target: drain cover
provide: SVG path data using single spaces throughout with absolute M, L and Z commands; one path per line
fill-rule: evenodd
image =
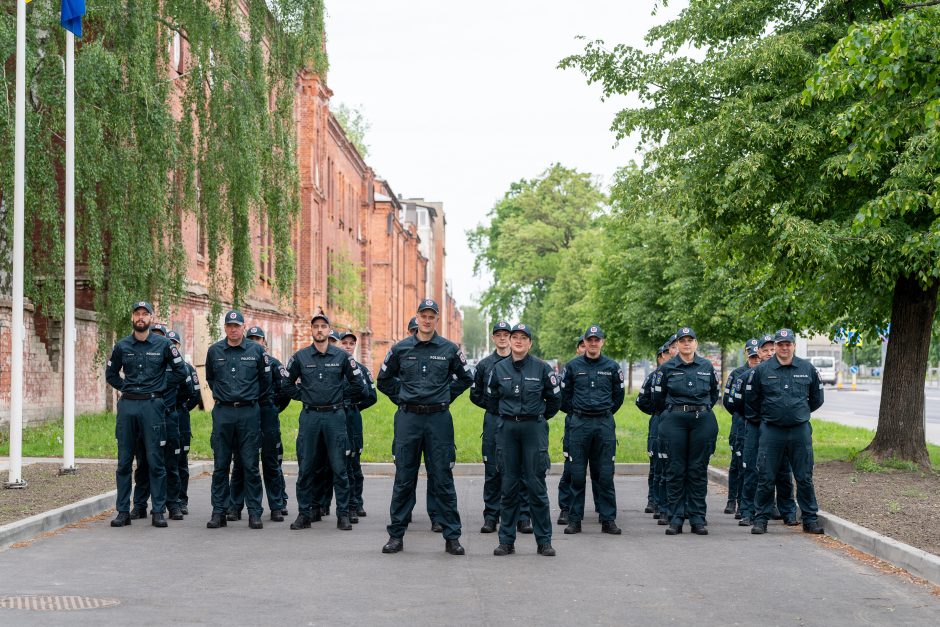
M 0 597 L 0 609 L 13 609 L 43 611 L 68 611 L 92 609 L 99 609 L 119 605 L 120 601 L 112 598 L 97 598 L 82 596 L 39 596 L 21 595 Z

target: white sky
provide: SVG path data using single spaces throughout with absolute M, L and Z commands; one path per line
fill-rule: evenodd
M 648 27 L 662 22 L 687 3 L 680 0 L 651 17 L 654 0 L 478 0 L 469 4 L 438 0 L 327 0 L 327 49 L 330 61 L 328 84 L 334 92 L 333 102 L 358 107 L 372 126 L 366 138 L 370 153 L 366 161 L 403 196 L 444 202 L 448 225 L 446 274 L 459 305 L 469 304 L 486 287 L 488 279 L 472 276 L 474 258 L 466 244 L 466 231 L 486 220 L 486 214 L 514 180 L 536 177 L 554 161 L 601 177 L 605 187 L 616 169 L 634 158 L 634 145 L 626 142 L 615 149 L 610 124 L 615 113 L 627 103 L 624 99 L 602 102 L 598 85 L 589 86 L 579 71 L 555 69 L 560 58 L 584 49 L 576 35 L 603 39 L 609 47 L 619 42 L 642 47 Z

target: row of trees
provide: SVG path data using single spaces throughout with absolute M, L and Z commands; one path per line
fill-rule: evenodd
M 621 169 L 607 199 L 589 177 L 555 165 L 536 181 L 520 181 L 492 211 L 490 223 L 473 231 L 470 241 L 495 280 L 482 301 L 495 314 L 518 311 L 539 330 L 542 354 L 569 354 L 577 330 L 596 319 L 611 330 L 610 350 L 623 357 L 647 356 L 679 324 L 693 324 L 703 337 L 727 345 L 781 325 L 832 335 L 838 327 L 855 327 L 870 339 L 891 323 L 878 430 L 869 450 L 877 457 L 896 457 L 928 465 L 923 426 L 924 380 L 940 282 L 940 51 L 940 2 L 906 3 L 856 0 L 692 0 L 677 18 L 649 31 L 645 48 L 588 41 L 583 52 L 560 61 L 560 67 L 580 70 L 605 96 L 628 95 L 640 104 L 617 113 L 611 127 L 617 139 L 638 138 L 644 158 Z

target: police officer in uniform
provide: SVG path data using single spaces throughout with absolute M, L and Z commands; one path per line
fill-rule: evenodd
M 647 441 L 650 466 L 648 477 L 648 501 L 644 513 L 652 513 L 655 519 L 661 519 L 660 511 L 663 505 L 660 487 L 661 483 L 662 463 L 659 453 L 659 436 L 658 432 L 659 416 L 653 405 L 652 390 L 654 380 L 659 368 L 669 357 L 668 342 L 660 346 L 657 352 L 657 368 L 649 373 L 644 381 L 635 403 L 639 409 L 650 416 Z
M 572 497 L 570 462 L 568 451 L 569 443 L 569 418 L 566 413 L 565 419 L 562 446 L 564 460 L 563 465 L 563 471 L 559 481 L 558 490 L 558 503 L 560 512 L 556 524 L 566 526 L 569 522 L 568 514 L 570 510 Z M 597 512 L 597 487 L 596 483 L 597 471 L 596 466 L 588 464 L 592 483 L 592 495 L 595 506 Z M 579 357 L 584 354 L 585 346 L 583 336 L 579 336 L 576 346 L 576 353 Z M 560 383 L 564 378 L 564 369 L 559 376 Z
M 603 533 L 619 535 L 621 530 L 616 523 L 616 496 L 614 484 L 615 459 L 617 442 L 614 415 L 623 404 L 625 392 L 624 373 L 616 362 L 602 354 L 605 335 L 599 325 L 591 325 L 584 333 L 585 353 L 566 364 L 562 386 L 562 410 L 570 416 L 568 449 L 571 466 L 572 504 L 564 534 L 580 533 L 584 510 L 586 478 L 588 461 L 597 466 L 597 503 Z
M 665 534 L 674 535 L 682 532 L 684 516 L 689 518 L 692 532 L 699 535 L 707 535 L 706 506 L 708 461 L 715 448 L 718 431 L 718 424 L 712 408 L 719 398 L 718 379 L 711 362 L 696 354 L 697 342 L 695 331 L 688 327 L 682 327 L 677 334 L 678 355 L 663 364 L 657 374 L 653 388 L 654 405 L 661 414 L 659 426 L 660 442 L 665 458 L 666 511 L 669 524 Z
M 738 524 L 742 526 L 752 526 L 752 518 L 755 512 L 755 498 L 758 480 L 758 454 L 760 439 L 760 422 L 755 415 L 748 419 L 745 410 L 748 391 L 745 377 L 742 381 L 741 392 L 743 398 L 735 400 L 745 418 L 742 464 L 743 476 L 740 510 L 741 517 Z M 776 506 L 772 519 L 784 519 L 786 525 L 793 526 L 798 524 L 796 513 L 796 503 L 793 497 L 793 482 L 789 462 L 785 460 L 777 475 L 776 482 Z M 765 334 L 759 339 L 758 354 L 761 363 L 771 359 L 775 351 L 774 335 Z
M 211 489 L 213 513 L 206 527 L 212 529 L 227 526 L 226 512 L 230 505 L 229 475 L 233 457 L 237 454 L 241 459 L 245 480 L 245 496 L 251 529 L 262 529 L 262 485 L 258 465 L 259 438 L 261 418 L 260 405 L 271 401 L 271 385 L 270 362 L 262 346 L 247 339 L 244 334 L 244 318 L 241 312 L 232 310 L 225 314 L 225 338 L 209 346 L 206 359 L 206 382 L 212 392 L 215 403 L 212 412 L 212 442 L 214 457 L 214 466 Z
M 349 517 L 351 523 L 358 523 L 360 516 L 366 516 L 363 500 L 363 484 L 364 478 L 361 465 L 361 455 L 364 447 L 363 434 L 363 423 L 361 411 L 374 405 L 377 401 L 377 395 L 374 381 L 370 372 L 362 363 L 357 360 L 356 364 L 366 387 L 366 397 L 357 402 L 344 398 L 344 402 L 347 422 L 347 432 L 350 439 L 350 452 L 347 458 L 347 472 L 350 483 L 350 496 Z M 358 337 L 351 331 L 346 331 L 340 335 L 340 345 L 350 357 L 354 357 Z
M 796 494 L 802 517 L 803 532 L 821 535 L 824 531 L 818 522 L 818 510 L 812 477 L 813 464 L 811 414 L 824 403 L 824 390 L 816 369 L 810 362 L 794 355 L 795 337 L 791 329 L 783 328 L 775 333 L 775 355 L 752 370 L 748 376 L 745 412 L 749 420 L 760 422 L 760 445 L 757 464 L 758 482 L 751 534 L 764 534 L 767 530 L 767 522 L 772 513 L 776 478 L 785 458 L 789 462 L 796 481 Z
M 190 411 L 200 405 L 202 400 L 198 375 L 196 369 L 184 359 L 183 363 L 187 371 L 187 378 L 179 385 L 176 402 L 176 410 L 180 432 L 180 446 L 177 463 L 180 480 L 179 499 L 182 514 L 188 515 L 188 487 L 190 475 L 188 468 L 188 455 L 190 450 L 192 433 Z M 182 337 L 177 331 L 168 331 L 166 337 L 171 340 L 182 355 Z
M 333 496 L 333 475 L 329 460 L 329 453 L 325 444 L 322 440 L 317 446 L 317 464 L 314 469 L 313 482 L 314 522 L 330 514 L 330 506 Z M 338 346 L 340 336 L 337 331 L 330 329 L 328 340 L 330 345 Z
M 470 367 L 458 346 L 435 333 L 435 327 L 440 317 L 438 304 L 432 299 L 424 299 L 419 305 L 417 315 L 419 328 L 416 334 L 397 343 L 387 354 L 377 380 L 378 389 L 388 396 L 399 408 L 395 415 L 395 434 L 393 448 L 396 472 L 390 508 L 389 541 L 382 547 L 383 554 L 402 551 L 404 534 L 415 503 L 415 489 L 422 452 L 429 464 L 434 478 L 434 493 L 437 498 L 446 551 L 453 555 L 464 555 L 465 551 L 459 541 L 461 527 L 452 472 L 456 454 L 452 418 L 448 408 L 451 402 L 473 383 Z
M 487 403 L 487 383 L 495 365 L 510 355 L 510 337 L 511 325 L 505 321 L 499 321 L 492 327 L 492 337 L 495 347 L 494 352 L 479 361 L 474 369 L 474 382 L 470 390 L 470 401 L 485 411 L 484 415 L 482 437 L 482 453 L 485 473 L 483 490 L 484 508 L 484 523 L 480 530 L 481 534 L 496 532 L 500 517 L 502 476 L 497 459 L 497 430 L 500 419 L 496 413 L 489 411 Z M 520 483 L 521 496 L 518 531 L 525 533 L 533 532 L 525 483 Z
M 738 404 L 742 399 L 742 392 L 743 382 L 748 371 L 759 363 L 758 341 L 755 337 L 745 342 L 746 363 L 732 371 L 729 375 L 722 396 L 722 402 L 726 410 L 730 413 L 732 418 L 728 441 L 731 451 L 731 460 L 728 472 L 728 498 L 724 514 L 735 514 L 738 519 L 742 517 L 739 511 L 743 481 L 743 464 L 744 429 L 743 404 Z
M 143 437 L 149 468 L 149 476 L 152 495 L 152 526 L 166 528 L 166 473 L 164 465 L 164 448 L 166 444 L 165 406 L 163 396 L 167 389 L 179 385 L 186 373 L 181 355 L 171 342 L 149 331 L 153 313 L 153 306 L 145 301 L 138 301 L 132 307 L 131 319 L 134 333 L 122 339 L 114 346 L 106 368 L 106 382 L 121 393 L 117 408 L 115 433 L 118 447 L 116 516 L 110 526 L 121 527 L 131 524 L 130 511 L 132 467 L 138 437 Z
M 511 355 L 496 362 L 488 376 L 487 401 L 491 411 L 499 416 L 497 431 L 499 464 L 501 469 L 501 520 L 499 532 L 499 543 L 493 555 L 502 556 L 513 553 L 522 497 L 521 485 L 525 484 L 528 495 L 538 554 L 553 557 L 556 553 L 551 544 L 552 528 L 545 476 L 551 465 L 548 450 L 548 421 L 556 414 L 561 404 L 561 390 L 557 376 L 547 363 L 528 354 L 532 344 L 531 331 L 527 325 L 520 323 L 511 328 Z
M 339 347 L 329 343 L 330 321 L 322 311 L 313 316 L 311 320 L 313 343 L 295 353 L 287 363 L 287 389 L 291 397 L 302 402 L 304 407 L 300 415 L 296 449 L 299 463 L 299 472 L 296 490 L 299 515 L 290 527 L 295 530 L 309 528 L 316 515 L 313 489 L 314 471 L 325 451 L 331 468 L 333 489 L 336 496 L 337 529 L 351 530 L 352 526 L 348 516 L 350 499 L 349 478 L 347 472 L 346 459 L 351 448 L 348 437 L 344 399 L 358 403 L 367 395 L 365 382 L 356 362 Z
M 143 519 L 147 517 L 147 502 L 150 497 L 149 468 L 143 434 L 138 436 L 135 454 L 136 466 L 134 473 L 133 506 L 130 513 L 131 519 Z M 177 500 L 179 479 L 177 470 L 172 465 L 166 461 L 166 451 L 172 444 L 173 434 L 171 419 L 166 419 L 168 444 L 164 447 L 165 453 L 165 466 L 167 477 L 167 507 L 170 511 L 170 518 L 173 519 L 174 509 L 178 509 Z M 166 337 L 168 330 L 163 323 L 153 323 L 150 327 L 150 332 L 161 337 Z

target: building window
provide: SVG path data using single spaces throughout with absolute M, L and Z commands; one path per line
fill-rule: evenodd
M 417 210 L 417 214 L 418 226 L 421 228 L 425 228 L 429 227 L 429 217 L 428 210 L 424 208 L 420 208 Z

